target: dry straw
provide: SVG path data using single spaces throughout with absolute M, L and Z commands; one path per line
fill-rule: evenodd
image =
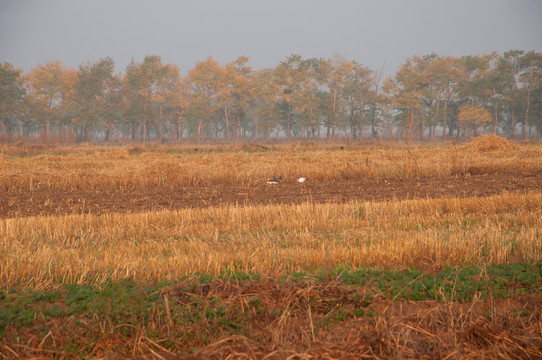
M 496 135 L 481 135 L 470 140 L 465 146 L 466 150 L 481 152 L 494 151 L 515 151 L 519 149 L 519 146 L 503 138 Z
M 234 206 L 154 212 L 138 214 L 78 215 L 8 219 L 0 220 L 0 287 L 53 287 L 65 282 L 100 283 L 109 278 L 120 279 L 128 277 L 147 281 L 172 280 L 187 274 L 198 272 L 216 275 L 225 270 L 238 270 L 272 276 L 321 268 L 334 268 L 340 264 L 352 267 L 406 267 L 413 266 L 432 269 L 468 263 L 474 265 L 505 262 L 513 260 L 538 260 L 542 255 L 542 193 L 520 195 L 511 193 L 486 198 L 434 199 L 374 203 L 275 205 L 238 207 Z
M 194 272 L 217 274 L 229 268 L 275 276 L 293 271 L 334 267 L 340 264 L 355 267 L 372 266 L 413 266 L 431 268 L 450 265 L 495 263 L 517 260 L 539 259 L 542 255 L 541 244 L 542 195 L 537 192 L 528 194 L 507 193 L 486 198 L 462 198 L 335 204 L 306 203 L 298 205 L 230 206 L 130 214 L 80 215 L 0 219 L 0 286 L 18 286 L 53 287 L 65 282 L 100 283 L 108 278 L 119 279 L 128 277 L 152 281 L 176 278 Z M 536 172 L 542 170 L 542 145 L 524 145 L 517 149 L 486 152 L 472 151 L 459 146 L 429 145 L 424 146 L 376 145 L 355 145 L 342 149 L 332 145 L 316 146 L 287 145 L 264 148 L 251 146 L 231 149 L 227 146 L 148 146 L 126 147 L 31 147 L 2 145 L 0 190 L 23 194 L 28 190 L 48 189 L 53 191 L 113 188 L 135 190 L 149 188 L 172 189 L 176 186 L 245 185 L 266 180 L 279 174 L 287 178 L 296 178 L 300 173 L 313 181 L 326 181 L 386 177 L 403 178 L 456 176 L 469 173 Z
M 39 148 L 35 150 L 9 145 L 1 146 L 5 155 L 0 160 L 0 191 L 21 191 L 47 189 L 52 191 L 107 188 L 136 189 L 159 188 L 170 189 L 181 186 L 248 185 L 281 175 L 285 178 L 296 178 L 303 176 L 316 181 L 340 181 L 357 179 L 445 177 L 468 173 L 470 168 L 482 173 L 495 173 L 524 171 L 535 172 L 542 170 L 542 145 L 525 145 L 519 148 L 489 152 L 475 151 L 471 147 L 479 148 L 477 141 L 485 141 L 492 138 L 481 137 L 466 146 L 428 145 L 408 147 L 397 145 L 357 145 L 340 150 L 337 146 L 307 147 L 290 145 L 276 146 L 272 148 L 249 147 L 235 148 L 228 146 L 200 146 L 196 149 L 186 146 L 94 147 L 90 146 Z

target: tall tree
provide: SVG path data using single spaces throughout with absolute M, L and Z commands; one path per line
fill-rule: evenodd
M 406 121 L 407 139 L 409 143 L 414 139 L 414 130 L 417 124 L 422 125 L 420 114 L 423 102 L 422 96 L 426 85 L 426 80 L 424 76 L 422 66 L 423 60 L 420 56 L 415 56 L 406 60 L 405 64 L 401 65 L 394 77 L 388 77 L 384 83 L 383 88 L 388 98 L 392 103 L 396 109 L 402 113 L 402 118 Z
M 351 70 L 345 74 L 345 80 L 344 85 L 341 89 L 341 95 L 343 110 L 345 115 L 348 119 L 352 134 L 354 138 L 357 136 L 357 130 L 362 138 L 363 127 L 365 119 L 369 118 L 373 136 L 376 136 L 376 115 L 377 107 L 376 102 L 378 101 L 377 94 L 380 81 L 371 70 L 353 61 L 351 63 L 353 66 Z M 378 84 L 373 83 L 378 80 Z M 371 89 L 374 85 L 376 88 Z
M 124 94 L 127 99 L 126 106 L 127 116 L 132 119 L 137 120 L 138 129 L 137 136 L 145 142 L 148 138 L 149 129 L 153 126 L 158 125 L 158 136 L 162 138 L 163 124 L 163 112 L 168 93 L 172 87 L 176 87 L 179 80 L 179 70 L 176 66 L 168 64 L 164 65 L 159 56 L 153 55 L 147 55 L 141 64 L 132 62 L 128 65 L 124 79 Z
M 334 138 L 337 124 L 339 118 L 342 114 L 344 110 L 341 102 L 348 82 L 348 78 L 352 76 L 351 72 L 354 70 L 355 66 L 352 62 L 347 61 L 342 55 L 337 54 L 329 60 L 328 64 L 326 84 L 329 90 L 331 103 L 330 110 L 330 119 L 331 137 Z
M 280 109 L 283 116 L 282 124 L 286 132 L 287 139 L 291 137 L 291 129 L 294 124 L 293 119 L 293 114 L 295 107 L 292 103 L 293 99 L 297 92 L 299 92 L 303 81 L 302 66 L 302 58 L 300 55 L 292 54 L 276 66 L 274 71 L 274 75 L 282 89 L 280 103 Z
M 209 128 L 212 119 L 212 115 L 220 108 L 218 97 L 223 79 L 224 73 L 223 69 L 218 62 L 210 57 L 205 60 L 197 62 L 194 68 L 190 70 L 188 75 L 190 83 L 192 84 L 192 96 L 191 103 L 189 107 L 190 115 L 197 123 L 197 138 L 202 139 L 204 130 Z
M 298 126 L 295 130 L 300 132 L 300 137 L 314 138 L 321 124 L 320 118 L 324 118 L 327 113 L 324 104 L 326 103 L 322 88 L 325 85 L 326 79 L 320 70 L 321 67 L 326 65 L 327 61 L 315 58 L 304 59 L 297 70 L 297 74 L 296 78 L 298 82 L 297 91 L 292 93 L 292 103 L 298 122 Z
M 282 115 L 282 125 L 286 133 L 287 138 L 290 138 L 296 129 L 303 130 L 303 128 L 319 126 L 315 124 L 316 116 L 315 112 L 320 100 L 317 95 L 318 89 L 322 84 L 322 78 L 319 74 L 318 68 L 322 65 L 322 61 L 314 58 L 304 60 L 300 55 L 292 54 L 276 66 L 274 70 L 274 77 L 282 89 L 279 104 L 279 108 Z M 297 127 L 301 124 L 301 128 Z
M 468 104 L 464 104 L 459 107 L 458 117 L 459 127 L 464 129 L 464 134 L 466 138 L 469 126 L 472 126 L 475 137 L 477 134 L 476 129 L 481 126 L 484 127 L 487 123 L 491 122 L 491 116 L 487 109 L 482 107 L 478 107 Z
M 435 137 L 435 129 L 437 125 L 442 126 L 443 130 L 442 139 L 446 138 L 449 114 L 449 105 L 451 101 L 456 101 L 462 84 L 464 83 L 465 74 L 462 63 L 456 58 L 448 56 L 445 57 L 437 56 L 432 59 L 425 69 L 426 85 L 425 95 L 424 96 L 428 107 L 427 111 L 429 118 L 429 123 L 431 136 Z
M 519 60 L 524 53 L 522 50 L 512 50 L 511 51 L 505 52 L 497 64 L 497 71 L 499 74 L 495 81 L 501 81 L 505 83 L 496 85 L 501 88 L 503 100 L 508 117 L 508 124 L 510 135 L 513 138 L 515 134 L 517 118 L 516 115 L 519 114 L 521 101 L 521 92 L 518 88 L 518 75 L 520 71 Z
M 223 108 L 225 119 L 225 137 L 229 139 L 230 127 L 229 117 L 233 114 L 235 118 L 234 133 L 235 138 L 239 139 L 241 136 L 241 118 L 248 106 L 248 102 L 250 97 L 250 79 L 252 72 L 251 67 L 247 65 L 249 58 L 245 56 L 241 56 L 234 61 L 226 65 L 223 71 L 222 81 L 219 88 L 218 96 Z
M 276 121 L 277 113 L 277 104 L 281 97 L 283 90 L 275 76 L 275 72 L 273 68 L 267 68 L 256 71 L 251 78 L 250 84 L 252 99 L 252 108 L 254 109 L 256 122 L 257 134 L 261 131 L 266 139 L 270 137 L 272 131 L 277 125 Z
M 14 68 L 12 64 L 5 62 L 0 65 L 0 130 L 5 137 L 7 134 L 6 125 L 15 117 L 19 117 L 22 112 L 23 100 L 25 95 L 25 91 L 21 75 L 22 70 Z M 20 122 L 20 136 L 23 136 L 22 126 L 22 122 Z
M 51 123 L 56 122 L 59 126 L 66 115 L 66 99 L 70 91 L 73 91 L 73 86 L 77 73 L 75 69 L 66 67 L 62 62 L 56 60 L 47 62 L 43 65 L 39 65 L 30 71 L 25 78 L 30 100 L 35 110 L 34 114 L 42 124 L 44 129 L 44 136 L 47 142 L 50 136 Z
M 533 51 L 529 51 L 522 56 L 519 61 L 521 72 L 519 76 L 519 80 L 522 86 L 522 89 L 525 95 L 525 112 L 523 126 L 523 136 L 527 139 L 530 135 L 530 119 L 529 117 L 531 108 L 532 94 L 537 92 L 542 86 L 542 53 L 537 53 Z
M 105 127 L 108 131 L 112 129 L 116 132 L 119 141 L 118 132 L 111 121 L 115 117 L 113 104 L 114 102 L 113 98 L 118 95 L 120 85 L 119 80 L 114 73 L 114 62 L 112 58 L 108 57 L 94 62 L 88 62 L 80 66 L 75 87 L 76 92 L 75 97 L 75 105 L 73 122 L 78 127 L 77 136 L 77 140 L 91 140 L 91 132 L 101 125 Z
M 166 125 L 177 141 L 181 139 L 184 122 L 185 124 L 184 115 L 188 106 L 189 96 L 189 84 L 187 80 L 180 75 L 180 69 L 173 65 L 169 65 L 166 75 L 163 81 L 165 90 L 162 94 L 161 99 L 161 120 L 160 124 L 162 124 L 162 119 L 166 119 Z M 162 131 L 160 128 L 159 132 L 162 139 Z

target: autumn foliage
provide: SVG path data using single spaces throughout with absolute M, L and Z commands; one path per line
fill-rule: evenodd
M 501 55 L 496 53 L 474 56 L 452 57 L 433 54 L 408 58 L 395 73 L 384 79 L 383 72 L 370 69 L 339 54 L 329 58 L 305 58 L 291 54 L 274 67 L 253 70 L 246 55 L 224 65 L 211 57 L 197 62 L 192 69 L 181 69 L 176 65 L 163 63 L 159 55 L 148 55 L 140 62 L 132 61 L 122 73 L 116 73 L 113 59 L 107 58 L 81 64 L 78 69 L 69 67 L 56 60 L 40 64 L 26 74 L 7 63 L 0 65 L 0 98 L 0 139 L 30 139 L 76 141 L 104 140 L 117 142 L 157 140 L 163 142 L 180 142 L 186 139 L 201 141 L 256 139 L 332 139 L 341 137 L 356 141 L 364 138 L 416 140 L 456 137 L 483 132 L 500 133 L 513 137 L 521 134 L 525 138 L 540 132 L 542 115 L 542 53 L 509 51 Z
M 465 104 L 461 106 L 460 105 L 457 117 L 459 126 L 464 129 L 465 137 L 467 134 L 467 128 L 472 127 L 476 136 L 476 129 L 479 127 L 483 127 L 491 121 L 491 117 L 487 109 L 478 107 L 469 104 Z

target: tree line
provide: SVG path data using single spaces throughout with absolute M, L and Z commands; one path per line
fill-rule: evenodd
M 484 133 L 496 133 L 526 138 L 542 132 L 542 53 L 514 50 L 500 54 L 496 53 L 456 57 L 433 54 L 408 58 L 393 75 L 383 78 L 383 72 L 370 69 L 339 54 L 329 58 L 303 58 L 299 55 L 290 55 L 274 67 L 253 70 L 248 64 L 250 58 L 242 56 L 224 66 L 210 57 L 197 63 L 184 76 L 176 65 L 163 63 L 158 55 L 146 55 L 142 62 L 131 61 L 123 73 L 116 73 L 113 59 L 109 57 L 81 64 L 78 69 L 68 67 L 57 60 L 38 65 L 26 74 L 9 63 L 0 64 L 0 139 L 37 138 L 42 140 L 61 139 L 67 141 L 143 141 L 156 140 L 176 142 L 186 139 L 259 139 L 282 138 L 311 139 L 346 137 L 353 139 L 374 138 L 378 139 L 401 138 L 407 141 L 468 136 Z

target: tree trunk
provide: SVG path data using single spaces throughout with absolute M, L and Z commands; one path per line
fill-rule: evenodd
M 163 132 L 162 115 L 162 104 L 160 105 L 159 122 L 159 135 L 161 141 L 163 138 Z
M 146 142 L 147 136 L 147 120 L 145 115 L 144 114 L 143 129 L 143 142 Z
M 359 141 L 362 142 L 363 140 L 363 127 L 364 113 L 362 109 L 363 109 L 363 98 L 364 98 L 363 94 L 363 90 L 360 90 L 359 97 L 359 105 L 360 103 L 359 112 L 359 130 L 360 128 Z
M 512 108 L 511 113 L 511 133 L 510 135 L 512 139 L 514 138 L 515 134 L 515 120 L 514 111 Z
M 497 135 L 497 121 L 499 118 L 499 116 L 497 108 L 497 92 L 495 91 L 495 87 L 493 87 L 493 96 L 495 99 L 495 105 L 494 103 L 495 109 L 495 120 L 493 126 L 493 134 L 496 135 Z
M 527 139 L 529 138 L 530 129 L 529 128 L 529 120 L 528 115 L 529 117 L 530 99 L 531 92 L 530 88 L 528 88 L 527 93 L 527 102 L 525 115 L 524 130 L 524 138 Z M 534 70 L 534 66 L 531 66 L 531 68 L 529 80 L 529 86 L 532 82 L 533 74 Z
M 225 125 L 225 138 L 228 139 L 229 139 L 229 119 L 228 110 L 227 106 L 224 106 Z
M 332 116 L 331 123 L 332 130 L 331 128 L 331 136 L 333 140 L 335 138 L 336 116 L 336 106 L 337 92 L 335 88 L 333 91 Z
M 439 95 L 439 100 L 437 100 L 437 103 L 435 115 L 435 120 L 433 123 L 433 127 L 431 133 L 431 139 L 434 139 L 435 135 L 437 120 L 438 122 L 438 117 L 440 106 L 440 97 Z
M 112 125 L 111 126 L 114 131 L 117 138 L 117 140 L 120 144 L 121 141 L 121 138 L 119 133 L 116 128 Z
M 7 137 L 7 132 L 3 121 L 1 120 L 0 119 L 0 124 L 2 128 L 4 136 Z
M 72 122 L 72 124 L 70 128 L 70 132 L 71 142 L 75 142 L 75 126 Z
M 45 139 L 48 143 L 49 136 L 50 122 L 49 118 L 47 118 L 46 123 L 46 128 Z
M 496 135 L 497 133 L 497 125 L 498 115 L 497 108 L 495 108 L 495 117 L 493 129 L 493 134 Z
M 446 99 L 444 102 L 444 110 L 443 127 L 443 133 L 442 137 L 443 141 L 446 137 L 447 123 L 447 104 L 448 100 Z
M 239 112 L 238 110 L 236 114 L 237 120 L 238 135 L 238 139 L 241 139 L 242 137 L 242 128 L 240 122 L 240 117 Z
M 527 101 L 525 115 L 525 119 L 523 129 L 524 140 L 529 138 L 529 118 L 530 98 L 530 90 L 528 90 L 527 93 Z
M 291 117 L 290 104 L 288 104 L 287 117 L 287 139 L 290 139 L 290 129 Z
M 143 142 L 146 142 L 147 134 L 147 100 L 146 100 L 144 105 L 143 120 Z
M 408 142 L 409 144 L 412 142 L 413 132 L 413 122 L 414 120 L 413 109 L 410 109 L 409 114 L 408 134 Z

